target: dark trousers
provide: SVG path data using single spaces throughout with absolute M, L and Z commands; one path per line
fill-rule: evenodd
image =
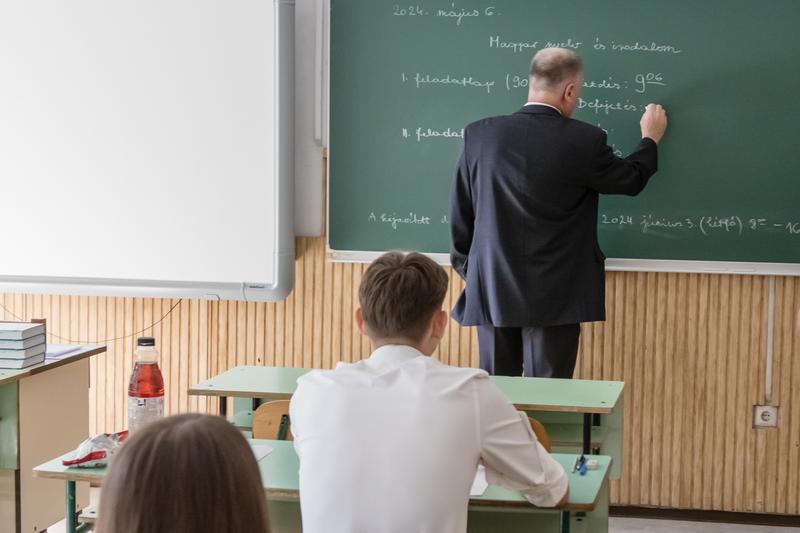
M 478 333 L 480 360 L 480 367 L 492 375 L 519 376 L 555 378 L 572 378 L 576 362 L 580 332 L 579 324 L 564 325 L 544 327 L 495 327 L 490 325 L 478 326 Z

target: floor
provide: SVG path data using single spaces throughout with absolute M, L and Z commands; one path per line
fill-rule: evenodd
M 751 525 L 739 525 L 719 523 L 674 521 L 668 520 L 659 520 L 628 518 L 618 518 L 610 517 L 609 522 L 609 533 L 800 533 L 800 528 L 790 527 L 759 526 Z

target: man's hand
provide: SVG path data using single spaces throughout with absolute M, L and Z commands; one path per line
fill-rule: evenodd
M 643 138 L 648 137 L 658 143 L 663 136 L 667 126 L 667 118 L 665 109 L 660 105 L 651 103 L 646 106 L 645 111 L 640 121 L 641 133 Z

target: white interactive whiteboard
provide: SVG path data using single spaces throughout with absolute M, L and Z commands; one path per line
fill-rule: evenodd
M 294 3 L 280 0 L 3 0 L 0 4 L 0 266 L 0 290 L 59 293 L 267 300 L 284 299 L 293 286 L 293 91 Z

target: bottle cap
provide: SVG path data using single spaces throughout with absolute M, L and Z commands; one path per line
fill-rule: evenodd
M 155 346 L 155 341 L 154 337 L 139 337 L 137 340 L 137 346 Z

